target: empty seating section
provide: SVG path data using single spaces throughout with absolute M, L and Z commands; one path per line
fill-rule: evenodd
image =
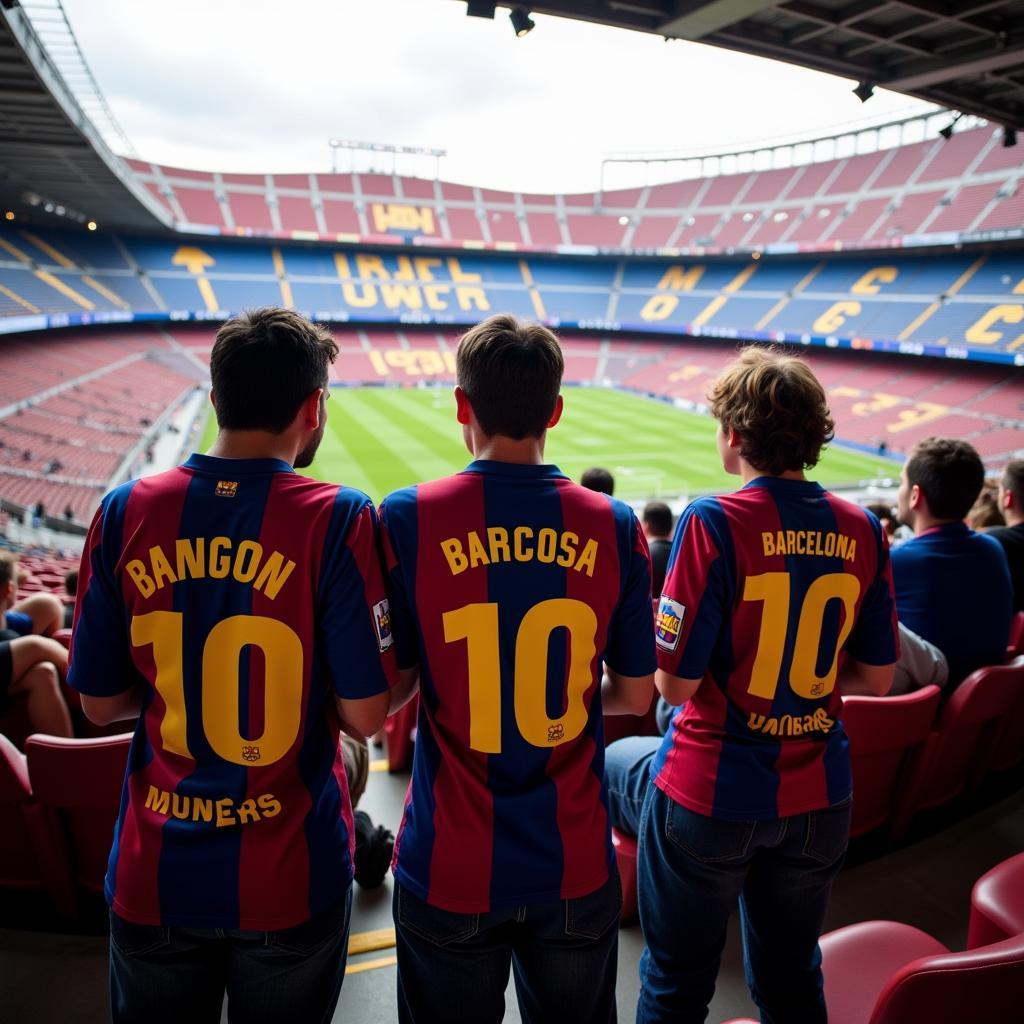
M 718 250 L 788 243 L 810 246 L 839 242 L 850 248 L 867 241 L 868 210 L 894 209 L 878 239 L 928 232 L 970 231 L 1022 225 L 1002 209 L 1017 211 L 1009 198 L 999 198 L 985 222 L 973 224 L 982 211 L 980 186 L 993 196 L 1021 175 L 1020 156 L 999 145 L 998 129 L 992 126 L 967 129 L 945 140 L 935 138 L 892 149 L 796 166 L 738 173 L 598 193 L 558 196 L 507 192 L 389 174 L 227 175 L 137 164 L 142 181 L 165 202 L 162 189 L 171 189 L 186 222 L 207 225 L 229 233 L 240 227 L 260 233 L 384 234 L 371 213 L 376 204 L 389 226 L 403 234 L 462 242 L 555 248 L 564 245 L 641 249 L 702 246 Z M 671 220 L 708 217 L 694 237 L 671 240 Z M 742 232 L 735 215 L 752 212 L 770 231 Z M 941 198 L 949 198 L 937 225 L 925 223 Z M 772 219 L 784 203 L 789 224 Z M 619 218 L 639 227 L 631 238 Z M 826 198 L 830 217 L 817 213 Z M 786 227 L 803 225 L 787 235 Z M 482 231 L 481 218 L 492 227 Z

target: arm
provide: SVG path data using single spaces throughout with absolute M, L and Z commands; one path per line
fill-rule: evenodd
M 358 739 L 365 739 L 379 731 L 384 725 L 388 712 L 389 692 L 383 692 L 370 697 L 358 699 L 335 698 L 336 706 L 342 728 L 345 733 Z
M 390 691 L 391 698 L 388 715 L 396 713 L 418 693 L 420 669 L 418 665 L 410 668 L 399 669 L 399 681 Z
M 138 684 L 115 696 L 98 697 L 81 694 L 81 702 L 83 713 L 94 725 L 105 726 L 117 721 L 137 718 L 141 713 L 144 695 L 144 688 Z
M 682 678 L 659 669 L 655 679 L 657 689 L 669 704 L 675 707 L 689 700 L 698 689 L 702 680 Z
M 887 694 L 892 684 L 896 664 L 878 665 L 869 665 L 850 656 L 839 672 L 838 683 L 841 693 L 845 696 L 872 696 L 881 697 Z
M 602 709 L 603 713 L 612 715 L 623 714 L 644 715 L 650 707 L 653 695 L 654 674 L 642 676 L 625 676 L 610 668 L 606 668 L 601 689 Z

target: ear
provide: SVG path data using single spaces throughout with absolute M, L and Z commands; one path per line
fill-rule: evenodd
M 563 397 L 560 393 L 556 400 L 554 411 L 547 425 L 549 429 L 557 425 L 562 415 L 564 408 L 564 402 Z
M 216 404 L 217 404 L 214 392 L 213 392 L 212 387 L 209 393 L 209 397 L 211 404 L 216 410 Z
M 323 394 L 323 389 L 319 388 L 310 394 L 304 402 L 300 410 L 304 427 L 315 430 L 320 426 L 321 412 L 321 401 Z
M 911 486 L 909 497 L 909 502 L 911 509 L 917 510 L 921 507 L 924 501 L 924 495 L 919 485 L 915 484 Z
M 1013 492 L 1001 487 L 1000 488 L 999 498 L 1000 496 L 999 506 L 1003 509 L 1009 510 L 1015 507 L 1016 503 Z
M 472 416 L 472 408 L 467 395 L 460 386 L 456 386 L 454 393 L 456 401 L 457 411 L 457 422 L 465 426 L 470 424 Z
M 741 446 L 741 439 L 736 430 L 732 427 L 729 428 L 727 443 L 730 448 L 737 449 Z

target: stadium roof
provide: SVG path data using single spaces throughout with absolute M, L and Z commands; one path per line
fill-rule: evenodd
M 84 113 L 22 10 L 0 2 L 0 209 L 19 211 L 35 206 L 42 211 L 80 221 L 93 220 L 102 225 L 145 230 L 171 226 L 170 218 L 137 180 L 129 167 L 110 150 L 89 118 Z
M 916 97 L 1015 128 L 1024 127 L 1024 0 L 774 0 L 556 0 L 518 5 L 502 2 L 503 7 L 520 6 L 530 11 L 654 33 L 669 39 L 691 40 L 792 63 Z M 468 13 L 492 17 L 494 3 L 467 0 Z

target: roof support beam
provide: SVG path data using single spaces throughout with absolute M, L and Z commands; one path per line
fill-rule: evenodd
M 975 53 L 973 57 L 962 57 L 957 60 L 945 60 L 938 62 L 934 60 L 922 61 L 906 66 L 896 77 L 879 79 L 879 84 L 895 91 L 911 92 L 941 83 L 983 74 L 1020 64 L 1024 59 L 1024 42 L 1018 42 L 993 52 L 991 45 L 986 45 L 984 54 Z
M 691 40 L 699 40 L 712 33 L 732 25 L 759 12 L 778 6 L 778 0 L 709 0 L 682 0 L 674 4 L 673 16 L 661 24 L 657 30 L 663 36 Z

